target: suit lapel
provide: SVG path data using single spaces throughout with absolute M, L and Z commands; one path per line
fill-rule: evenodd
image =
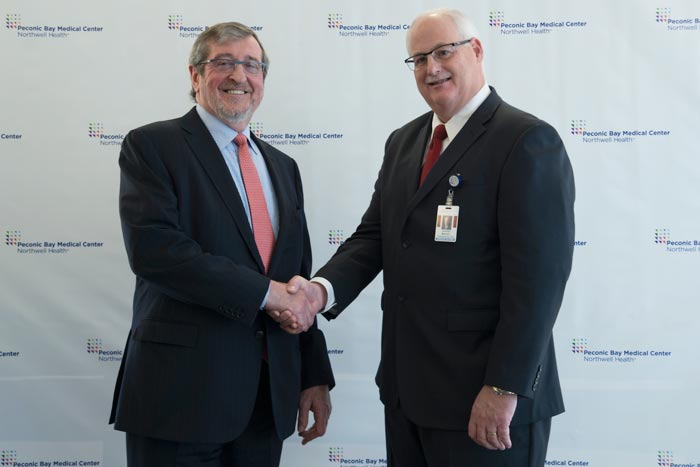
M 185 135 L 185 139 L 191 150 L 196 157 L 211 180 L 214 187 L 221 197 L 227 209 L 233 218 L 244 241 L 261 270 L 264 270 L 262 263 L 240 196 L 224 159 L 214 140 L 194 108 L 181 119 L 181 125 Z
M 420 127 L 415 137 L 415 141 L 410 152 L 400 158 L 397 172 L 406 174 L 405 181 L 401 189 L 404 191 L 404 200 L 411 201 L 416 194 L 416 187 L 418 187 L 424 154 L 425 154 L 431 130 L 432 113 L 428 113 L 424 122 Z
M 487 128 L 487 124 L 502 101 L 492 87 L 491 92 L 487 98 L 468 120 L 464 126 L 440 157 L 410 201 L 407 207 L 407 214 L 415 208 L 418 203 L 430 193 L 447 174 L 452 167 L 461 159 L 468 156 L 469 149 Z M 447 186 L 445 186 L 445 195 L 447 192 Z M 428 138 L 424 136 L 423 142 Z M 419 160 L 423 160 L 421 155 Z

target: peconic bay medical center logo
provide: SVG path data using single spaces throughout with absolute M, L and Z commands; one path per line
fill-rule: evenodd
M 104 27 L 93 24 L 87 24 L 77 21 L 73 23 L 56 24 L 52 24 L 24 21 L 22 13 L 7 13 L 5 16 L 5 22 L 6 30 L 14 32 L 18 38 L 57 39 L 67 38 L 77 34 L 96 34 L 104 32 Z
M 123 355 L 123 351 L 118 349 L 108 349 L 103 346 L 102 339 L 98 338 L 87 338 L 86 345 L 86 350 L 88 354 L 95 355 L 97 356 L 100 362 L 121 362 Z
M 183 15 L 179 14 L 169 14 L 166 22 L 168 31 L 177 32 L 178 38 L 196 38 L 201 33 L 205 31 L 209 28 L 209 25 L 186 22 Z M 258 32 L 263 30 L 263 26 L 253 25 L 248 27 L 254 31 Z
M 18 254 L 44 255 L 49 254 L 64 254 L 79 250 L 92 251 L 98 250 L 104 247 L 104 242 L 97 241 L 79 238 L 68 239 L 44 238 L 39 239 L 33 238 L 29 240 L 25 239 L 23 235 L 22 230 L 14 228 L 0 229 L 3 233 L 5 250 L 13 250 Z
M 571 353 L 580 356 L 583 362 L 597 364 L 630 364 L 653 360 L 667 360 L 673 358 L 673 352 L 665 349 L 643 347 L 641 348 L 636 347 L 631 348 L 607 346 L 603 347 L 594 347 L 589 344 L 589 338 L 572 338 Z
M 26 447 L 32 447 L 31 451 L 33 455 L 31 458 L 25 458 L 27 449 L 19 454 L 17 449 L 4 449 L 0 450 L 0 466 L 5 467 L 45 467 L 90 466 L 94 467 L 103 465 L 103 459 L 96 457 L 88 458 L 69 454 L 72 450 L 74 453 L 77 449 L 63 448 L 61 446 L 69 443 L 29 443 L 31 444 L 23 443 Z
M 349 21 L 345 22 L 343 13 L 333 12 L 335 13 L 328 13 L 327 20 L 327 28 L 336 31 L 339 37 L 364 37 L 371 38 L 386 37 L 393 34 L 405 32 L 410 28 L 410 24 L 400 22 L 391 20 L 379 23 L 366 21 Z
M 357 455 L 349 456 L 345 454 L 343 447 L 335 446 L 333 447 L 329 447 L 328 456 L 328 461 L 334 464 L 338 464 L 341 466 L 346 466 L 381 467 L 387 467 L 387 460 L 383 458 L 372 457 L 365 455 Z
M 700 252 L 700 239 L 693 239 L 674 237 L 671 236 L 671 230 L 667 228 L 658 228 L 654 230 L 653 237 L 654 244 L 664 247 L 666 252 L 671 253 L 679 253 L 694 254 Z
M 502 35 L 518 36 L 519 35 L 544 35 L 563 30 L 582 30 L 588 26 L 588 22 L 580 19 L 550 18 L 544 18 L 532 17 L 525 19 L 507 20 L 504 11 L 490 11 L 488 19 L 488 23 L 489 27 L 495 29 Z
M 105 146 L 120 146 L 125 136 L 123 133 L 105 132 L 103 124 L 98 122 L 90 122 L 88 125 L 88 137 L 91 139 L 98 140 L 100 145 Z
M 293 145 L 308 145 L 313 143 L 338 141 L 344 139 L 344 134 L 336 131 L 304 128 L 301 129 L 297 128 L 293 129 L 287 128 L 283 130 L 277 129 L 270 131 L 265 131 L 263 122 L 250 122 L 249 128 L 257 137 L 274 146 Z
M 570 120 L 570 135 L 580 137 L 580 141 L 584 143 L 600 143 L 625 144 L 637 142 L 643 140 L 650 141 L 656 139 L 668 137 L 671 135 L 671 130 L 667 129 L 651 128 L 647 127 L 639 128 L 613 127 L 603 128 L 598 127 L 594 128 L 589 128 L 587 120 L 582 119 Z
M 696 31 L 700 30 L 700 18 L 692 15 L 685 15 L 681 16 L 672 14 L 672 9 L 669 7 L 658 7 L 655 12 L 655 19 L 656 23 L 662 25 L 669 31 Z

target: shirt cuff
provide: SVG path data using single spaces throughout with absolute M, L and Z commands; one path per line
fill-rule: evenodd
M 326 290 L 327 296 L 327 300 L 326 304 L 324 308 L 321 312 L 326 312 L 335 306 L 336 304 L 333 286 L 327 279 L 320 277 L 314 277 L 310 281 L 320 284 Z
M 266 302 L 268 298 L 270 292 L 272 281 L 270 281 L 267 291 L 263 299 L 259 309 L 262 310 L 266 309 L 265 308 Z

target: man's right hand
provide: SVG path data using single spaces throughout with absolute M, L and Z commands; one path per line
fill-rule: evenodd
M 294 334 L 308 330 L 313 324 L 315 316 L 325 306 L 327 299 L 326 291 L 320 284 L 312 283 L 300 276 L 295 276 L 286 284 L 274 281 L 271 282 L 270 292 L 265 307 L 267 312 L 285 331 Z

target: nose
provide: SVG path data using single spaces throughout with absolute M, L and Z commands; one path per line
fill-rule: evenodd
M 431 54 L 426 57 L 426 70 L 428 74 L 434 74 L 440 71 L 441 69 L 441 63 L 437 60 L 434 58 L 432 54 Z
M 241 64 L 236 64 L 233 69 L 229 75 L 229 78 L 237 82 L 244 82 L 248 79 L 243 69 L 243 65 Z

